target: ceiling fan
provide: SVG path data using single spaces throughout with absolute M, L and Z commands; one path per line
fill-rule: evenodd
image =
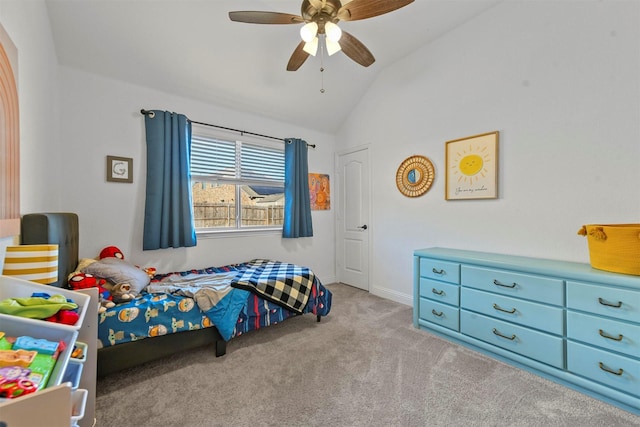
M 301 29 L 302 40 L 295 49 L 287 65 L 287 71 L 296 71 L 305 61 L 309 55 L 315 55 L 318 49 L 320 35 L 324 40 L 327 52 L 330 56 L 341 50 L 351 59 L 366 68 L 375 62 L 375 58 L 363 43 L 350 34 L 340 29 L 337 24 L 340 21 L 352 21 L 365 19 L 381 15 L 403 7 L 415 0 L 353 0 L 343 5 L 340 0 L 303 0 L 301 7 L 301 16 L 285 13 L 261 11 L 237 11 L 229 12 L 230 20 L 238 22 L 260 24 L 305 24 Z

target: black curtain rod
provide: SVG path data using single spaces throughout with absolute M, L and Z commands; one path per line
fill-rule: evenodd
M 286 139 L 250 132 L 236 129 L 202 122 L 194 121 L 190 119 L 186 119 L 192 123 L 221 129 L 240 133 L 242 135 L 246 134 L 279 141 L 286 142 Z M 153 112 L 150 110 L 140 109 L 141 114 L 147 115 Z M 307 144 L 308 147 L 316 148 L 316 144 Z

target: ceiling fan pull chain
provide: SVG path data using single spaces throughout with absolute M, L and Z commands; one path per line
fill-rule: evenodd
M 323 64 L 324 60 L 324 43 L 320 43 L 320 50 L 321 56 L 320 54 L 321 65 L 320 69 L 321 75 L 321 86 L 320 93 L 324 94 L 325 93 L 324 84 L 324 68 Z

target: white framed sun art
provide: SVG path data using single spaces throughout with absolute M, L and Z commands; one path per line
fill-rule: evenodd
M 498 146 L 499 132 L 496 131 L 449 141 L 445 145 L 445 161 L 446 165 L 445 194 L 445 200 L 490 199 L 498 198 Z

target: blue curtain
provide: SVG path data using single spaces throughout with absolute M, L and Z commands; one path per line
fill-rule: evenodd
M 173 247 L 191 247 L 196 245 L 196 237 L 194 224 L 190 178 L 191 122 L 184 115 L 154 110 L 145 116 L 145 123 L 147 150 L 147 171 L 143 250 L 149 250 Z
M 308 182 L 308 167 L 307 144 L 304 140 L 293 138 L 285 139 L 285 202 L 283 232 L 283 238 L 312 237 L 313 233 Z

